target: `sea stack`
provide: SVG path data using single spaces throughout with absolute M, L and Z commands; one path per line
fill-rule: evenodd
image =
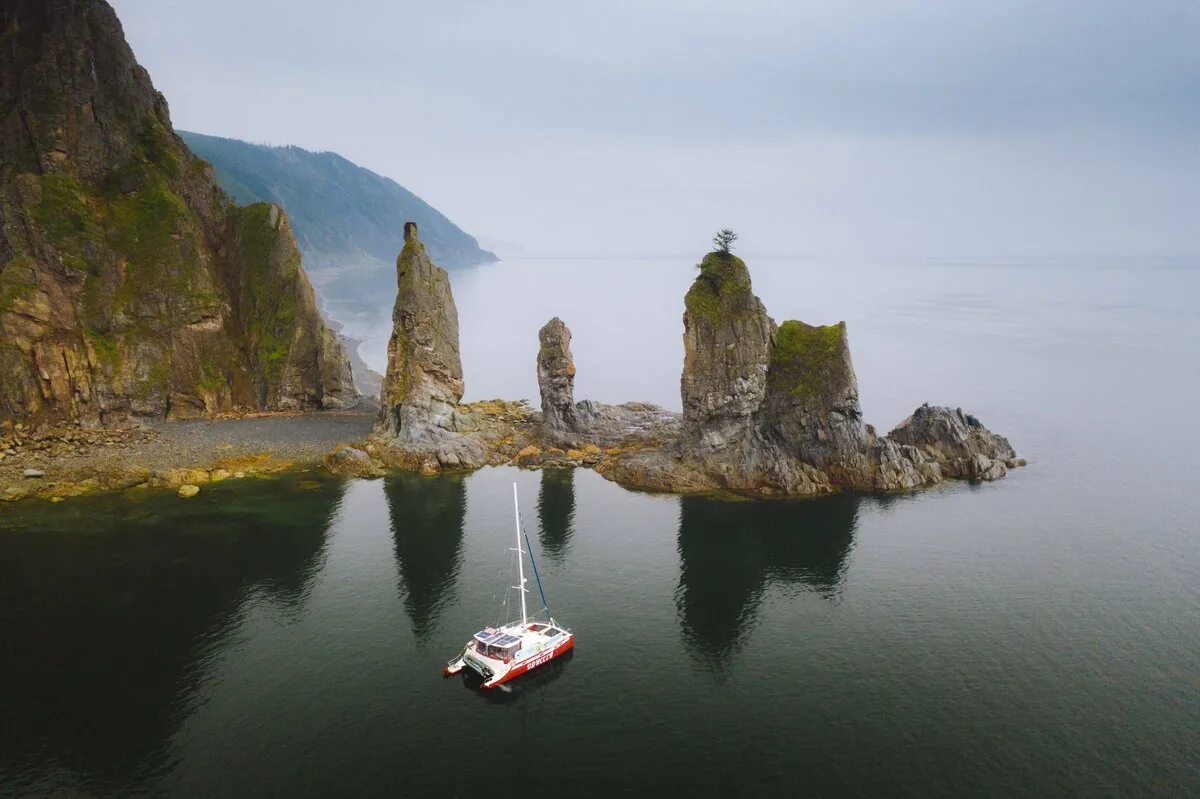
M 569 437 L 577 428 L 576 410 L 573 393 L 576 370 L 570 349 L 571 335 L 570 330 L 558 317 L 554 317 L 539 330 L 539 349 L 537 359 L 537 372 L 541 403 L 543 432 L 549 440 L 558 441 Z
M 684 329 L 684 362 L 681 384 L 683 412 L 683 448 L 702 456 L 720 455 L 752 442 L 756 415 L 764 399 L 775 334 L 775 326 L 760 300 L 753 294 L 748 269 L 741 259 L 727 252 L 711 252 L 699 264 L 700 273 L 685 296 Z
M 0 315 L 0 420 L 110 424 L 141 418 L 188 418 L 230 410 L 343 407 L 357 400 L 339 339 L 322 322 L 285 215 L 268 203 L 236 208 L 215 184 L 210 166 L 193 156 L 173 130 L 166 101 L 134 58 L 111 6 L 96 0 L 7 0 L 0 11 L 4 43 L 0 51 Z
M 432 472 L 447 468 L 469 468 L 484 463 L 485 447 L 468 434 L 474 430 L 474 421 L 458 407 L 464 393 L 457 312 L 447 272 L 433 263 L 419 238 L 416 224 L 408 221 L 404 228 L 404 246 L 396 261 L 397 294 L 393 315 L 393 331 L 388 344 L 388 359 L 381 394 L 381 407 L 375 433 L 387 443 L 389 464 Z
M 777 327 L 752 289 L 746 263 L 726 251 L 706 254 L 694 283 L 685 296 L 684 327 L 685 360 L 681 380 L 683 431 L 675 444 L 624 454 L 600 466 L 603 474 L 628 486 L 678 492 L 721 491 L 772 496 L 807 496 L 843 490 L 893 491 L 937 483 L 946 476 L 988 480 L 1002 476 L 1007 466 L 1021 463 L 1005 439 L 989 432 L 974 417 L 945 409 L 920 409 L 890 437 L 880 437 L 863 419 L 844 321 L 820 327 L 789 319 Z

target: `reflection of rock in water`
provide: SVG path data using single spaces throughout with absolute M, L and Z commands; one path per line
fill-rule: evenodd
M 423 639 L 432 631 L 439 613 L 450 597 L 449 591 L 460 569 L 464 519 L 466 506 L 465 486 L 460 476 L 426 478 L 400 473 L 385 478 L 384 489 L 390 515 L 396 558 L 401 581 L 399 587 L 415 636 Z
M 560 558 L 565 554 L 573 529 L 573 518 L 575 510 L 574 469 L 544 469 L 541 474 L 541 481 L 538 502 L 538 512 L 541 531 L 540 538 L 543 549 L 549 557 Z
M 339 481 L 310 481 L 300 490 L 293 479 L 267 482 L 247 481 L 207 489 L 199 499 L 182 502 L 173 495 L 156 495 L 128 504 L 112 497 L 76 500 L 21 521 L 21 531 L 0 530 L 0 773 L 6 789 L 43 794 L 49 774 L 100 795 L 118 792 L 134 774 L 165 768 L 169 741 L 194 706 L 193 690 L 205 676 L 205 664 L 238 625 L 247 600 L 268 598 L 286 609 L 302 604 L 323 561 L 326 529 L 343 493 Z M 220 493 L 219 503 L 204 499 Z
M 732 503 L 697 497 L 682 497 L 678 544 L 681 561 L 681 575 L 677 598 L 684 638 L 690 648 L 723 669 L 753 628 L 765 588 L 770 582 L 800 586 L 832 598 L 840 589 L 856 521 L 858 499 L 847 494 L 824 499 L 799 502 L 756 502 Z

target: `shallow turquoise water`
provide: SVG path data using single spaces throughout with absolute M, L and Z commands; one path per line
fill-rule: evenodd
M 1200 278 L 1193 270 L 1004 270 L 971 275 L 924 265 L 906 276 L 831 276 L 828 292 L 844 301 L 856 283 L 866 286 L 851 337 L 869 418 L 887 425 L 920 400 L 960 402 L 1010 438 L 1031 465 L 992 485 L 955 484 L 902 497 L 736 504 L 628 492 L 588 471 L 532 473 L 502 467 L 455 478 L 337 482 L 312 475 L 222 483 L 185 502 L 168 493 L 3 507 L 0 516 L 0 794 L 465 795 L 486 784 L 506 793 L 523 784 L 518 765 L 548 769 L 558 790 L 576 793 L 898 795 L 1186 795 L 1200 784 L 1200 499 L 1194 489 L 1200 446 L 1193 405 L 1200 378 Z M 554 615 L 579 636 L 576 654 L 503 692 L 478 693 L 468 680 L 440 678 L 440 667 L 481 624 L 495 622 L 508 578 L 511 484 L 515 479 Z M 643 306 L 629 316 L 612 349 L 582 348 L 599 371 L 648 357 L 626 339 L 660 322 Z M 771 274 L 758 281 L 771 309 L 801 294 L 780 288 L 793 277 Z M 678 376 L 672 362 L 642 376 L 648 398 Z M 501 388 L 507 372 L 479 368 L 482 385 Z M 486 339 L 464 327 L 464 350 L 479 352 Z M 496 338 L 497 363 L 508 359 L 504 333 Z

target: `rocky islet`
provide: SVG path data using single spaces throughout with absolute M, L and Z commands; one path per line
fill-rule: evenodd
M 640 402 L 614 406 L 573 399 L 575 369 L 568 326 L 555 316 L 539 331 L 536 364 L 542 406 L 539 414 L 513 404 L 506 422 L 459 402 L 463 393 L 457 315 L 447 276 L 424 255 L 415 225 L 406 229 L 406 245 L 397 263 L 398 295 L 380 418 L 366 451 L 381 463 L 432 473 L 506 462 L 524 466 L 587 466 L 628 487 L 678 493 L 729 493 L 758 496 L 812 496 L 844 490 L 879 492 L 912 489 L 950 478 L 994 480 L 1022 462 L 1005 439 L 987 430 L 976 418 L 957 409 L 923 406 L 885 437 L 863 420 L 845 322 L 819 327 L 791 319 L 777 326 L 755 294 L 745 262 L 725 250 L 707 254 L 683 304 L 685 357 L 681 381 L 682 415 Z

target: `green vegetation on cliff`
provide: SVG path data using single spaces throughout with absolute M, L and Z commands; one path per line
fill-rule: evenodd
M 688 313 L 714 324 L 719 320 L 722 307 L 731 307 L 732 301 L 752 298 L 749 273 L 743 261 L 727 252 L 710 252 L 698 265 L 700 273 L 685 296 L 685 307 Z
M 339 408 L 354 397 L 341 347 L 322 322 L 290 231 L 283 241 L 281 215 L 264 205 L 239 212 L 214 182 L 211 171 L 172 131 L 167 106 L 131 53 L 112 7 L 96 0 L 8 0 L 0 14 L 5 46 L 0 49 L 0 127 L 4 167 L 0 174 L 0 419 L 77 420 L 101 424 L 118 423 L 133 416 L 189 417 L 235 408 Z
M 49 242 L 59 251 L 65 265 L 78 271 L 87 271 L 89 263 L 86 250 L 89 244 L 97 241 L 101 235 L 94 210 L 89 205 L 83 187 L 73 175 L 66 170 L 42 175 L 40 179 L 41 200 L 32 209 L 31 215 Z
M 790 393 L 802 397 L 814 396 L 819 393 L 832 369 L 839 365 L 845 348 L 845 322 L 826 326 L 811 326 L 795 320 L 787 320 L 779 326 L 775 348 L 772 353 L 771 372 L 772 380 L 786 380 L 790 384 Z
M 234 225 L 242 265 L 241 282 L 241 316 L 255 356 L 270 382 L 277 381 L 287 361 L 297 324 L 297 277 L 301 267 L 299 253 L 280 240 L 283 230 L 278 210 L 266 203 L 257 203 L 234 211 Z

